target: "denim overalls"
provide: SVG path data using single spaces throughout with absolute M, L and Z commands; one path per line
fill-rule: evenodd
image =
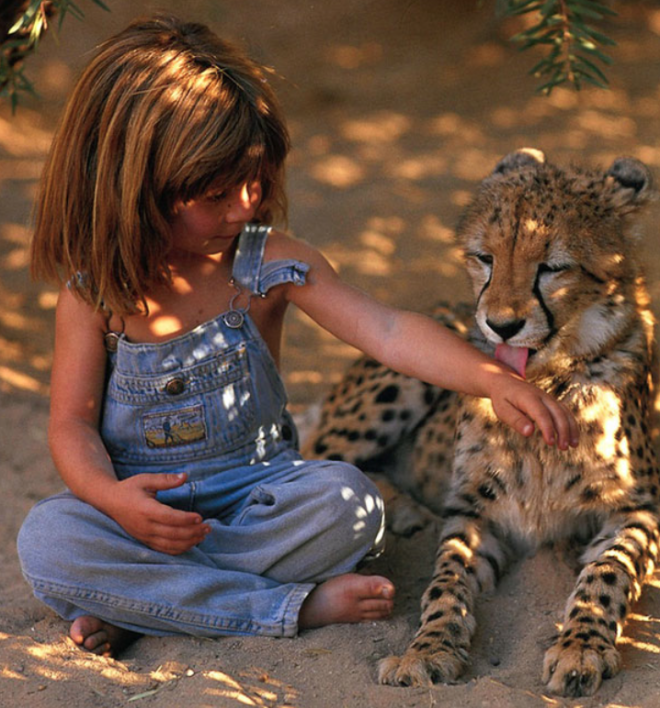
M 249 315 L 249 294 L 264 296 L 270 287 L 288 282 L 304 286 L 308 265 L 295 261 L 262 262 L 269 228 L 251 225 L 241 233 L 232 273 L 238 292 L 225 313 L 172 340 L 155 344 L 132 343 L 122 334 L 108 333 L 109 371 L 100 432 L 120 480 L 138 473 L 186 472 L 189 478 L 184 486 L 158 494 L 159 500 L 177 508 L 199 512 L 212 529 L 203 542 L 177 557 L 158 552 L 135 540 L 110 518 L 68 492 L 43 500 L 31 510 L 19 534 L 18 546 L 23 572 L 38 597 L 69 621 L 88 614 L 129 630 L 156 635 L 183 633 L 208 637 L 232 634 L 291 636 L 297 632 L 300 605 L 317 583 L 351 570 L 383 540 L 383 503 L 375 487 L 357 468 L 338 461 L 303 461 L 297 451 L 295 427 L 286 409 L 286 394 L 270 352 Z

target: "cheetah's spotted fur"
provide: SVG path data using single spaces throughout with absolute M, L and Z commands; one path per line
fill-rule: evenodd
M 651 196 L 649 171 L 635 159 L 619 158 L 606 173 L 577 169 L 563 170 L 546 163 L 541 152 L 524 150 L 505 157 L 483 183 L 459 224 L 458 232 L 476 297 L 474 342 L 489 352 L 502 342 L 531 350 L 525 376 L 573 409 L 582 432 L 579 447 L 565 452 L 545 446 L 539 434 L 523 439 L 498 421 L 488 400 L 453 394 L 396 374 L 365 358 L 357 362 L 324 405 L 320 424 L 307 446 L 307 454 L 346 459 L 366 468 L 379 469 L 398 455 L 394 481 L 443 514 L 443 524 L 433 577 L 423 597 L 420 628 L 403 656 L 381 660 L 378 679 L 392 685 L 423 685 L 454 680 L 465 668 L 475 623 L 473 609 L 477 593 L 495 584 L 510 559 L 550 541 L 577 540 L 584 544 L 579 576 L 566 606 L 562 630 L 544 660 L 543 679 L 551 692 L 569 696 L 590 695 L 621 667 L 616 642 L 629 609 L 654 566 L 658 547 L 658 470 L 651 438 L 653 346 L 653 322 L 628 220 Z M 465 312 L 441 308 L 437 314 L 444 322 L 464 333 L 468 321 Z M 408 519 L 403 524 L 409 532 L 416 524 Z

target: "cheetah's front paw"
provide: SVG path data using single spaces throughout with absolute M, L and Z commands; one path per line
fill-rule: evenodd
M 545 655 L 542 680 L 547 685 L 550 692 L 558 695 L 570 697 L 577 697 L 593 695 L 599 688 L 603 680 L 614 676 L 620 669 L 620 654 L 612 645 L 603 643 L 594 647 L 587 644 L 580 645 L 572 643 L 568 646 L 562 646 L 558 643 L 549 649 Z
M 423 653 L 416 651 L 408 651 L 403 657 L 391 656 L 381 660 L 379 664 L 378 677 L 379 683 L 400 686 L 428 687 L 436 683 L 448 683 L 457 679 L 463 671 L 467 663 L 467 656 L 461 658 L 449 650 L 443 650 L 432 653 Z

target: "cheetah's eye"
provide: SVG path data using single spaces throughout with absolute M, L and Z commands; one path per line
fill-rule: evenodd
M 467 254 L 470 258 L 471 257 L 475 258 L 485 265 L 491 266 L 493 263 L 493 256 L 489 254 L 480 252 L 471 252 Z
M 537 271 L 539 275 L 548 274 L 554 274 L 564 272 L 571 269 L 571 265 L 567 264 L 561 264 L 539 263 Z

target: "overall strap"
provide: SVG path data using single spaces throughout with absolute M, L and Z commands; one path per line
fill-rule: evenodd
M 249 293 L 264 297 L 270 288 L 285 283 L 293 283 L 297 285 L 304 285 L 309 267 L 307 263 L 292 259 L 286 259 L 264 263 L 263 261 L 266 242 L 272 227 L 250 224 L 243 231 L 240 236 L 234 260 L 232 275 L 233 280 L 238 286 L 246 289 Z
M 243 287 L 249 292 L 255 294 L 261 294 L 259 286 L 264 252 L 266 243 L 271 227 L 249 223 L 240 234 L 232 271 L 232 278 L 239 286 Z

